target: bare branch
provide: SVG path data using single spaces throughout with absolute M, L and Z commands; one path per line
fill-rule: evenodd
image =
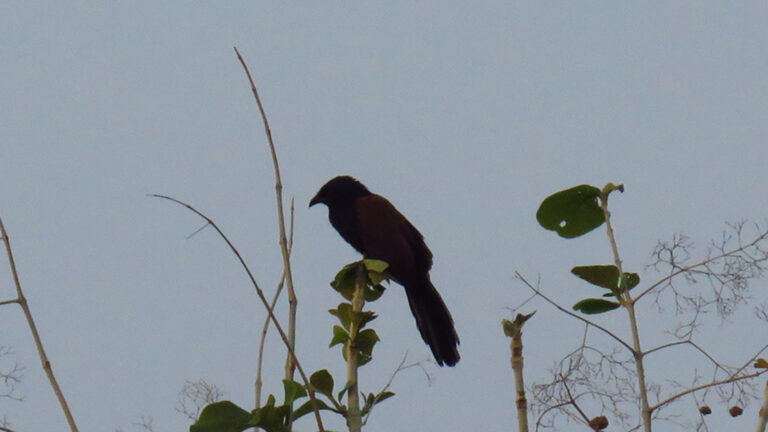
M 234 245 L 213 220 L 190 205 L 172 197 L 158 194 L 151 194 L 151 196 L 171 201 L 184 207 L 201 217 L 212 226 L 229 247 L 238 260 L 248 276 L 268 314 L 293 360 L 307 389 L 310 398 L 313 404 L 316 419 L 320 432 L 324 431 L 314 390 L 309 384 L 309 380 L 299 362 L 285 332 L 274 314 L 273 310 L 255 279 L 250 269 Z
M 21 306 L 34 340 L 42 366 L 55 393 L 72 432 L 77 432 L 78 429 L 63 393 L 54 375 L 51 364 L 45 351 L 28 303 L 23 293 L 18 274 L 16 268 L 9 237 L 7 233 L 1 218 L 0 219 L 0 234 L 5 245 L 6 252 L 9 262 L 10 268 L 17 293 L 17 302 Z
M 621 344 L 631 352 L 634 352 L 633 348 L 619 337 L 612 332 L 601 326 L 583 317 L 576 314 L 561 306 L 542 293 L 542 292 L 527 281 L 519 272 L 515 272 L 515 276 L 521 281 L 538 296 L 542 298 L 549 303 L 562 312 L 587 324 L 601 331 Z
M 180 391 L 178 397 L 179 397 L 177 405 L 174 410 L 184 415 L 193 422 L 197 421 L 203 408 L 207 405 L 220 401 L 225 398 L 225 392 L 221 390 L 218 386 L 209 383 L 203 379 L 194 382 L 187 380 Z

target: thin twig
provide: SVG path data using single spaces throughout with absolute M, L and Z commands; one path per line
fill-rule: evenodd
M 612 338 L 632 352 L 634 352 L 632 347 L 611 331 L 595 323 L 568 310 L 555 302 L 545 295 L 526 280 L 520 273 L 516 271 L 515 276 L 531 289 L 536 294 L 562 312 L 600 330 L 604 333 Z
M 262 386 L 263 386 L 262 376 L 263 366 L 263 361 L 266 337 L 269 328 L 270 318 L 266 317 L 262 330 L 259 346 L 257 366 L 257 377 L 255 382 L 256 404 L 256 408 L 260 408 Z M 291 204 L 290 225 L 288 248 L 289 256 L 292 250 L 294 227 L 294 202 L 292 198 Z M 284 286 L 286 272 L 284 267 L 283 274 L 271 302 L 270 306 L 273 311 Z
M 391 386 L 396 376 L 401 372 L 407 369 L 414 367 L 420 367 L 427 374 L 427 378 L 429 381 L 429 375 L 424 369 L 421 361 L 416 362 L 405 365 L 408 353 L 406 352 L 398 366 L 392 374 L 386 383 L 379 392 L 374 399 L 365 417 L 362 422 L 363 426 L 367 424 L 367 421 L 370 416 L 372 412 L 374 407 L 381 397 Z
M 732 377 L 719 381 L 713 382 L 688 389 L 682 392 L 676 394 L 650 407 L 650 410 L 653 411 L 679 398 L 691 393 L 708 388 L 730 383 L 732 383 L 761 376 L 768 371 L 768 369 L 762 369 L 759 371 L 754 373 L 736 377 Z
M 289 308 L 288 337 L 291 349 L 295 349 L 295 329 L 297 305 L 297 298 L 295 294 L 290 263 L 290 255 L 288 251 L 282 195 L 282 185 L 279 166 L 275 148 L 269 123 L 256 86 L 246 63 L 237 48 L 234 47 L 238 59 L 243 67 L 249 81 L 251 89 L 258 106 L 264 126 L 273 162 L 275 177 L 275 185 L 277 208 L 279 226 L 279 239 L 285 272 L 286 287 L 288 292 Z M 294 368 L 292 356 L 287 356 L 285 368 L 285 375 L 286 379 L 293 379 L 293 372 Z
M 626 308 L 633 342 L 633 346 L 632 350 L 636 366 L 637 378 L 641 404 L 641 415 L 645 432 L 651 432 L 652 428 L 652 411 L 649 406 L 647 385 L 645 375 L 645 370 L 637 320 L 634 304 L 629 289 L 624 289 L 619 298 L 620 302 Z M 611 214 L 608 208 L 608 198 L 610 193 L 614 190 L 619 190 L 623 192 L 623 186 L 612 188 L 614 186 L 609 184 L 601 194 L 600 206 L 605 218 L 606 232 L 612 251 L 619 278 L 620 284 L 624 285 L 624 273 L 620 256 L 611 221 Z
M 78 429 L 67 402 L 53 372 L 51 364 L 46 354 L 29 306 L 22 290 L 11 247 L 9 238 L 1 218 L 0 219 L 0 233 L 4 242 L 12 275 L 17 293 L 17 299 L 15 300 L 22 308 L 30 329 L 44 370 L 56 395 L 72 432 L 77 432 Z
M 648 293 L 657 287 L 665 283 L 680 274 L 688 272 L 698 267 L 705 266 L 710 263 L 744 250 L 755 245 L 768 237 L 768 232 L 767 232 L 760 235 L 754 240 L 746 245 L 739 245 L 739 247 L 710 258 L 705 259 L 702 261 L 688 266 L 682 267 L 666 276 L 648 287 L 635 297 L 634 297 L 633 302 L 635 303 Z
M 324 428 L 322 422 L 319 411 L 319 406 L 313 389 L 309 384 L 309 380 L 297 358 L 293 349 L 290 344 L 288 337 L 274 314 L 263 292 L 256 281 L 250 269 L 234 245 L 213 220 L 192 206 L 175 198 L 169 196 L 158 194 L 150 194 L 150 196 L 168 200 L 185 207 L 205 220 L 208 224 L 214 228 L 220 237 L 224 240 L 236 257 L 247 274 L 259 297 L 288 351 L 304 383 L 312 402 L 318 427 L 320 432 L 324 432 Z
M 565 389 L 571 404 L 579 413 L 586 424 L 589 424 L 590 420 L 588 416 L 584 413 L 577 403 L 570 391 L 569 387 L 567 385 L 567 380 L 561 373 L 560 375 L 561 381 Z

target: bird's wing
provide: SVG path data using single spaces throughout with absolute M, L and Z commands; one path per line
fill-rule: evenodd
M 426 245 L 420 232 L 386 199 L 378 195 L 373 194 L 368 196 L 358 198 L 356 202 L 356 208 L 364 254 L 370 258 L 380 259 L 388 262 L 391 275 L 396 279 L 404 280 L 414 274 L 425 274 L 432 266 L 432 254 Z

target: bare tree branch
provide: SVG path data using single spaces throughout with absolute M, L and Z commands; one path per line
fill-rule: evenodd
M 41 361 L 42 367 L 46 374 L 68 423 L 72 432 L 77 432 L 78 429 L 63 393 L 54 375 L 51 364 L 45 351 L 28 303 L 23 293 L 18 274 L 16 268 L 9 237 L 7 233 L 1 218 L 0 219 L 0 235 L 4 243 L 14 283 L 16 288 L 17 296 L 16 302 L 21 306 L 34 340 Z
M 151 196 L 171 201 L 184 207 L 201 217 L 211 226 L 215 229 L 218 234 L 225 242 L 236 257 L 247 274 L 268 314 L 279 334 L 290 355 L 293 357 L 293 361 L 307 389 L 308 393 L 313 405 L 316 420 L 320 431 L 324 431 L 322 420 L 320 416 L 319 409 L 313 388 L 309 384 L 309 380 L 300 364 L 290 343 L 288 337 L 273 312 L 262 290 L 256 281 L 250 269 L 234 245 L 213 220 L 192 206 L 177 199 L 169 196 L 157 194 L 151 194 Z

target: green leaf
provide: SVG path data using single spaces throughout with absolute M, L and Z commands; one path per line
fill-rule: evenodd
M 374 400 L 374 405 L 375 405 L 382 402 L 387 399 L 395 395 L 395 393 L 389 391 L 380 392 Z
M 353 343 L 358 350 L 358 365 L 362 366 L 372 359 L 372 351 L 375 344 L 380 340 L 374 329 L 366 329 L 358 333 Z
M 356 323 L 359 329 L 364 328 L 366 324 L 372 321 L 378 317 L 373 311 L 361 311 L 361 312 L 354 314 L 356 318 Z
M 284 379 L 283 381 L 285 397 L 285 404 L 290 405 L 296 400 L 303 397 L 307 397 L 307 392 L 303 385 L 296 382 L 292 380 L 288 380 Z
M 383 273 L 386 269 L 389 266 L 387 262 L 381 260 L 371 259 L 363 259 L 363 264 L 369 272 Z
M 538 210 L 536 216 L 540 225 L 546 229 L 556 231 L 562 238 L 573 238 L 583 235 L 598 227 L 605 221 L 605 217 L 598 203 L 598 198 L 601 192 L 598 188 L 588 185 L 581 185 L 573 188 L 561 191 L 549 196 L 543 201 Z
M 273 395 L 269 395 L 268 399 L 266 404 L 260 408 L 254 410 L 252 415 L 247 425 L 251 427 L 257 426 L 268 432 L 288 432 L 291 430 L 287 425 L 287 416 L 289 413 L 289 408 L 287 405 L 275 406 L 275 399 Z
M 315 372 L 310 376 L 310 383 L 315 390 L 316 391 L 326 396 L 333 400 L 333 391 L 334 381 L 332 376 L 326 369 L 322 369 Z
M 293 411 L 292 419 L 295 420 L 305 415 L 314 411 L 312 400 L 308 400 L 298 408 Z M 327 410 L 339 412 L 329 406 L 323 401 L 319 399 L 316 399 L 318 406 L 318 410 Z
M 351 304 L 347 303 L 340 303 L 337 307 L 337 309 L 330 309 L 329 312 L 337 317 L 344 328 L 348 329 L 352 320 L 353 314 L 353 309 Z
M 597 314 L 606 312 L 621 307 L 618 303 L 602 299 L 596 299 L 592 298 L 590 299 L 585 299 L 576 303 L 573 307 L 574 310 L 578 310 L 586 314 Z
M 619 289 L 623 292 L 625 290 L 630 290 L 638 285 L 640 281 L 640 277 L 637 273 L 625 272 L 623 274 L 623 279 Z
M 526 321 L 532 317 L 536 313 L 535 311 L 529 314 L 522 314 L 518 313 L 514 321 L 510 321 L 506 319 L 502 319 L 502 324 L 505 335 L 509 337 L 513 337 L 517 335 L 521 332 L 522 328 Z
M 619 272 L 618 268 L 614 265 L 596 265 L 594 266 L 579 266 L 572 268 L 571 272 L 578 277 L 594 285 L 614 291 L 618 288 Z
M 199 418 L 190 428 L 190 432 L 240 432 L 248 428 L 248 424 L 251 414 L 233 403 L 229 401 L 221 401 L 206 406 L 202 411 Z
M 332 287 L 346 299 L 351 301 L 353 296 L 356 282 L 357 267 L 358 263 L 353 263 L 347 265 L 338 272 L 331 284 Z
M 368 286 L 364 288 L 364 300 L 367 302 L 372 302 L 378 300 L 384 293 L 386 289 L 385 287 L 379 284 L 377 284 L 372 286 Z
M 334 325 L 333 330 L 333 337 L 329 345 L 329 349 L 330 348 L 338 344 L 346 343 L 349 339 L 349 333 L 343 328 L 337 325 Z

